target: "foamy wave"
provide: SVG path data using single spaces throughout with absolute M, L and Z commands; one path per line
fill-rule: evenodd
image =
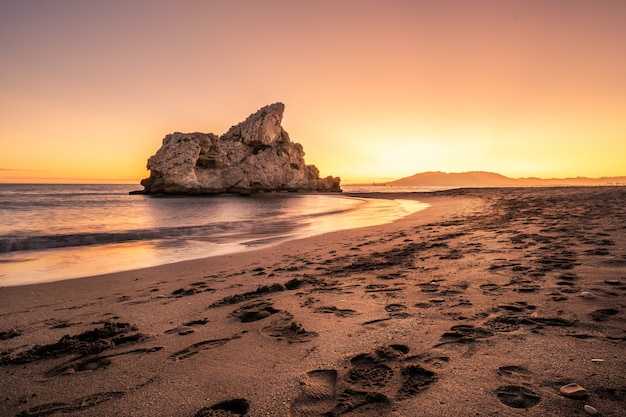
M 121 243 L 135 241 L 182 239 L 216 241 L 230 238 L 234 239 L 252 233 L 256 235 L 273 235 L 288 232 L 298 227 L 298 221 L 282 220 L 260 222 L 251 221 L 223 222 L 209 225 L 138 230 L 101 233 L 85 233 L 27 236 L 6 236 L 0 237 L 0 253 L 16 252 L 91 245 Z

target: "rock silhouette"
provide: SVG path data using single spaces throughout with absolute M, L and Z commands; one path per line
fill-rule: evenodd
M 318 169 L 313 165 L 305 165 L 303 147 L 299 144 L 291 141 L 288 134 L 281 125 L 285 104 L 275 103 L 262 108 L 242 122 L 232 127 L 224 134 L 220 136 L 210 133 L 175 133 L 167 135 L 163 140 L 161 148 L 148 160 L 147 167 L 151 172 L 150 177 L 141 181 L 145 194 L 220 194 L 224 193 L 245 194 L 275 191 L 340 192 L 340 178 L 332 177 L 320 178 Z

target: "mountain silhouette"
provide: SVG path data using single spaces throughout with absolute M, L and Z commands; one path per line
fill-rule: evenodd
M 586 177 L 558 178 L 544 179 L 531 177 L 523 178 L 511 178 L 497 173 L 481 171 L 476 171 L 456 173 L 449 173 L 437 171 L 419 173 L 387 183 L 388 186 L 438 186 L 473 187 L 504 187 L 527 186 L 586 186 L 609 185 L 626 185 L 626 176 L 591 178 Z

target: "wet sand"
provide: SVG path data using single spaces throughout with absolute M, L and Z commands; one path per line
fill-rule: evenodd
M 0 416 L 322 416 L 586 416 L 585 405 L 593 406 L 600 416 L 626 416 L 626 187 L 552 188 L 463 189 L 432 193 L 361 195 L 382 198 L 413 198 L 430 204 L 431 208 L 387 225 L 337 232 L 285 243 L 267 249 L 102 276 L 29 286 L 0 288 Z M 558 389 L 573 382 L 585 388 L 584 399 L 567 398 Z

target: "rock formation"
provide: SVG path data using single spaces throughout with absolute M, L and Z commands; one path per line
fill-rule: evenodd
M 340 179 L 332 177 L 320 178 L 318 169 L 314 166 L 305 164 L 303 147 L 299 144 L 292 142 L 281 125 L 284 109 L 283 103 L 275 103 L 262 108 L 221 136 L 210 133 L 175 133 L 167 135 L 157 153 L 148 159 L 147 168 L 151 171 L 150 177 L 141 181 L 144 188 L 143 193 L 192 194 L 248 193 L 271 191 L 303 191 L 340 192 Z

